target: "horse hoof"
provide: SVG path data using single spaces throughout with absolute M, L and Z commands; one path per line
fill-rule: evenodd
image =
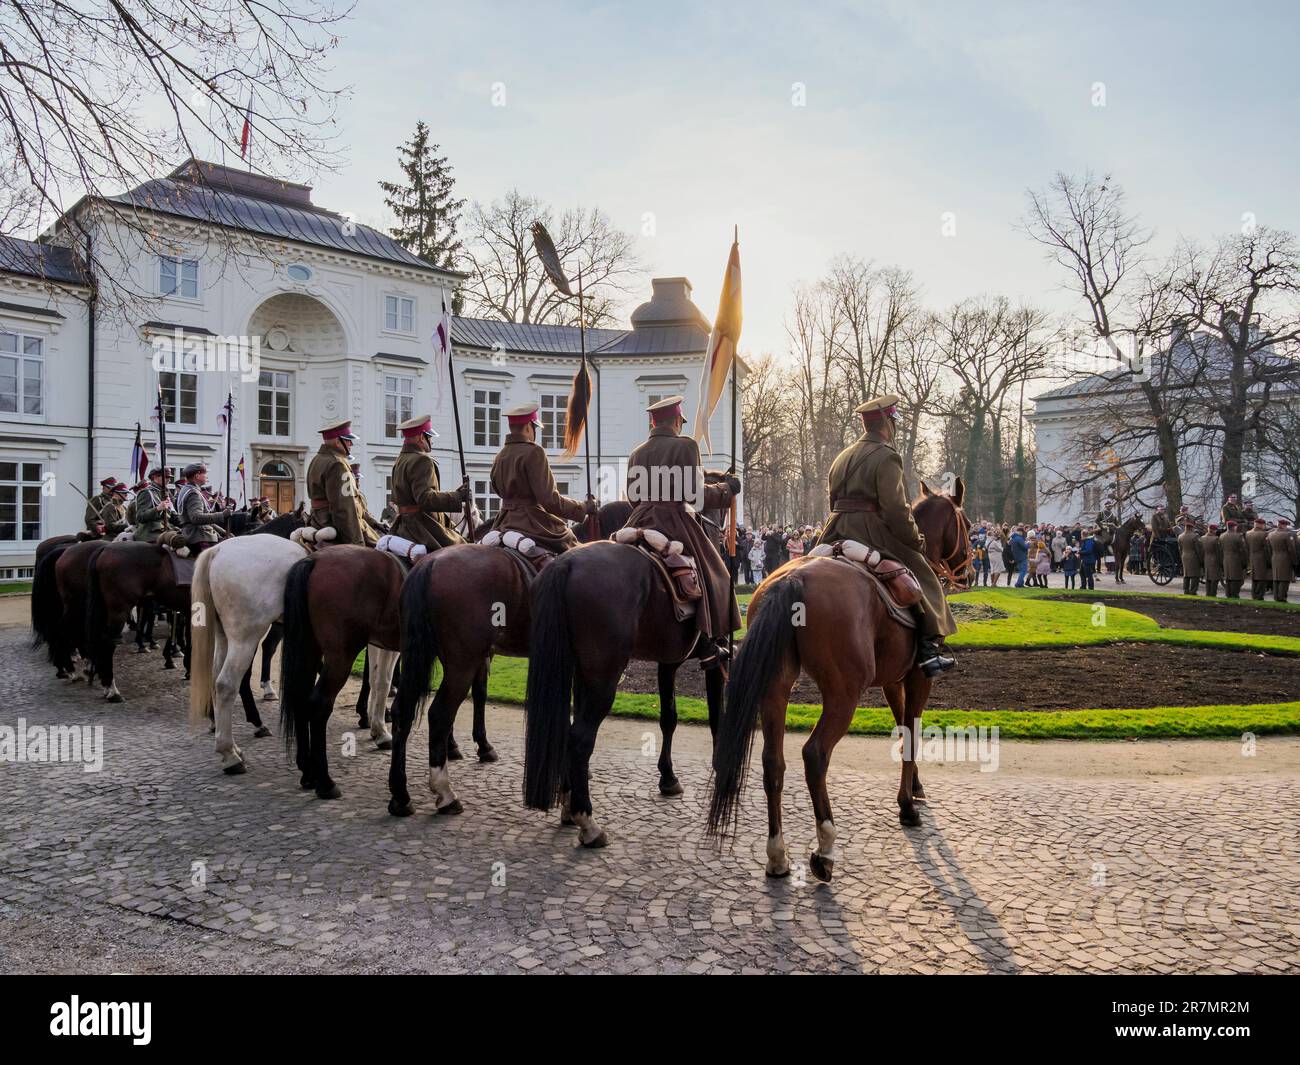
M 391 750 L 393 745 L 392 737 L 386 737 L 386 738 L 376 741 L 376 748 L 379 750 Z
M 817 852 L 812 852 L 809 861 L 810 870 L 816 879 L 822 882 L 827 883 L 831 881 L 833 873 L 834 862 Z
M 368 717 L 364 716 L 359 716 L 357 722 L 356 728 L 359 730 L 369 730 L 370 724 Z
M 300 785 L 301 789 L 306 790 L 315 788 L 314 779 L 304 773 L 300 779 Z
M 147 645 L 149 651 L 157 650 L 158 646 L 155 642 L 151 641 Z
M 562 812 L 560 816 L 560 825 L 563 827 L 570 827 L 575 825 L 576 823 L 570 814 Z
M 271 736 L 272 733 L 268 726 L 262 725 L 257 728 L 254 733 L 254 736 L 258 738 L 263 738 Z
M 173 661 L 167 660 L 164 664 L 163 669 L 168 670 L 173 670 L 177 668 Z
M 263 689 L 262 696 L 261 695 L 262 701 L 276 701 L 278 696 L 274 688 L 268 687 Z
M 57 679 L 66 679 L 69 677 L 69 673 L 63 669 L 59 669 L 56 675 Z
M 332 800 L 340 798 L 342 793 L 338 786 L 331 781 L 327 787 L 317 788 L 316 793 L 317 797 L 323 800 Z
M 665 797 L 674 797 L 682 794 L 684 789 L 679 779 L 674 777 L 669 780 L 661 780 L 659 784 L 659 790 L 661 795 Z
M 136 646 L 134 653 L 137 654 L 143 654 L 148 653 L 146 648 L 142 646 Z
M 914 809 L 900 809 L 899 817 L 900 823 L 903 827 L 917 827 L 921 825 L 922 821 L 918 812 Z
M 912 793 L 913 802 L 926 802 L 926 797 L 924 789 L 918 782 L 913 788 Z
M 606 847 L 608 843 L 608 837 L 603 829 L 598 834 L 589 841 L 580 841 L 581 846 L 588 849 L 601 849 Z
M 768 878 L 775 879 L 783 879 L 789 877 L 791 873 L 791 867 L 787 861 L 778 867 L 773 868 L 771 865 L 765 866 L 765 874 Z
M 483 763 L 493 763 L 499 761 L 499 756 L 495 750 L 490 744 L 485 747 L 481 747 L 478 752 L 478 760 Z
M 183 678 L 188 682 L 191 678 L 190 670 L 187 669 Z
M 405 817 L 414 814 L 414 808 L 409 799 L 399 801 L 395 798 L 390 800 L 388 806 L 388 810 L 391 815 L 399 817 Z
M 463 806 L 458 799 L 453 801 L 445 806 L 439 808 L 435 811 L 437 816 L 453 816 L 463 813 Z
M 458 747 L 449 746 L 447 750 L 447 761 L 454 761 L 463 760 L 463 755 Z
M 223 772 L 227 775 L 241 775 L 247 773 L 247 766 L 241 761 L 223 768 Z
M 106 696 L 106 701 L 110 703 L 120 703 L 124 702 L 124 697 L 119 693 L 113 693 Z

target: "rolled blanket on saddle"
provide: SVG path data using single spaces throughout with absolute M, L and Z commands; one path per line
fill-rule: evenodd
M 480 542 L 485 546 L 503 546 L 518 552 L 528 558 L 535 558 L 551 554 L 547 549 L 538 544 L 531 538 L 514 530 L 509 530 L 502 532 L 494 529 L 486 534 Z
M 384 551 L 414 562 L 429 552 L 427 546 L 393 534 L 387 534 L 380 537 L 375 546 L 376 550 Z
M 837 557 L 861 564 L 875 577 L 879 579 L 893 601 L 903 607 L 911 607 L 921 601 L 921 587 L 912 571 L 901 563 L 883 557 L 878 550 L 860 542 L 847 539 L 819 545 L 807 553 L 807 557 Z
M 328 544 L 337 538 L 337 531 L 334 527 L 326 526 L 318 529 L 311 526 L 304 526 L 293 531 L 290 535 L 290 541 L 299 544 L 310 551 Z
M 647 548 L 659 555 L 672 578 L 680 596 L 687 600 L 699 600 L 703 594 L 695 559 L 682 554 L 684 546 L 680 541 L 670 539 L 663 533 L 652 528 L 624 527 L 613 534 L 611 539 L 619 543 L 634 545 L 639 541 Z

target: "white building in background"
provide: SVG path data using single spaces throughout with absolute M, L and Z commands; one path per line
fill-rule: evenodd
M 1117 497 L 1126 515 L 1135 509 L 1148 521 L 1155 505 L 1167 502 L 1162 488 L 1150 487 L 1137 492 L 1122 474 L 1108 476 L 1065 492 L 1055 491 L 1059 485 L 1078 481 L 1086 474 L 1082 464 L 1091 460 L 1078 445 L 1097 430 L 1098 410 L 1104 409 L 1111 418 L 1131 417 L 1136 425 L 1145 425 L 1151 417 L 1137 392 L 1117 390 L 1114 382 L 1125 375 L 1092 374 L 1031 398 L 1035 409 L 1028 417 L 1035 431 L 1036 449 L 1037 521 L 1055 524 L 1094 521 L 1106 497 Z M 1191 512 L 1216 521 L 1225 497 L 1219 475 L 1219 453 L 1211 433 L 1199 438 L 1189 432 L 1180 443 L 1179 466 L 1184 501 Z M 1287 479 L 1278 473 L 1270 456 L 1248 452 L 1243 456 L 1246 496 L 1252 497 L 1260 514 L 1272 521 L 1282 515 L 1295 522 L 1297 502 L 1277 487 Z M 1283 387 L 1273 389 L 1270 402 L 1300 404 L 1296 391 Z M 1214 350 L 1211 342 L 1198 335 L 1199 351 Z M 1154 440 L 1142 438 L 1143 454 L 1154 450 Z M 1103 391 L 1107 397 L 1104 406 L 1097 399 Z M 1105 455 L 1092 460 L 1108 465 Z
M 213 484 L 226 487 L 226 433 L 221 420 L 228 394 L 233 396 L 229 495 L 269 496 L 280 511 L 305 498 L 304 474 L 323 423 L 350 416 L 367 496 L 375 512 L 382 507 L 401 442 L 396 425 L 415 413 L 434 411 L 435 451 L 444 485 L 459 481 L 453 406 L 445 376 L 433 359 L 432 332 L 464 275 L 431 267 L 379 232 L 312 203 L 310 188 L 192 159 L 167 176 L 105 201 L 81 201 L 37 243 L 0 236 L 0 580 L 26 577 L 40 539 L 81 528 L 82 495 L 109 473 L 131 483 L 130 457 L 138 423 L 152 460 L 159 458 L 153 412 L 162 386 L 170 468 L 204 461 Z M 458 318 L 453 320 L 455 386 L 468 471 L 480 509 L 491 516 L 500 505 L 487 488 L 488 471 L 505 431 L 502 411 L 529 399 L 541 402 L 560 490 L 579 496 L 586 491 L 585 457 L 560 461 L 564 411 L 579 352 L 578 329 Z M 605 466 L 604 498 L 617 498 L 623 487 L 616 473 L 645 432 L 644 406 L 661 396 L 682 392 L 691 411 L 709 331 L 685 278 L 654 279 L 650 300 L 634 311 L 629 329 L 589 329 L 587 339 L 595 391 L 589 426 L 594 480 Z M 718 467 L 731 462 L 730 409 L 725 398 L 710 423 Z M 73 246 L 72 217 L 89 236 L 89 247 Z M 247 480 L 234 471 L 242 456 Z

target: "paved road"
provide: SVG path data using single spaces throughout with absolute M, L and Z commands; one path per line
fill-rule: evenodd
M 0 667 L 7 696 L 0 723 L 103 725 L 105 765 L 97 774 L 66 764 L 0 764 L 0 971 L 766 971 L 1295 971 L 1300 969 L 1300 739 L 1263 739 L 1252 758 L 1237 743 L 1215 741 L 1138 744 L 1002 743 L 997 773 L 966 764 L 924 767 L 930 802 L 920 829 L 901 830 L 893 799 L 898 777 L 885 740 L 848 740 L 838 749 L 831 779 L 843 853 L 830 886 L 800 876 L 813 835 L 809 804 L 798 776 L 787 789 L 787 839 L 799 868 L 789 881 L 764 878 L 762 794 L 753 782 L 735 850 L 718 854 L 701 833 L 708 734 L 695 727 L 679 730 L 677 766 L 687 794 L 672 800 L 656 795 L 653 746 L 658 732 L 644 722 L 612 720 L 601 730 L 592 789 L 612 843 L 602 852 L 577 849 L 574 831 L 520 804 L 521 713 L 493 707 L 489 720 L 500 764 L 458 763 L 453 772 L 465 815 L 435 819 L 418 771 L 423 730 L 414 743 L 417 816 L 398 821 L 385 813 L 387 757 L 360 737 L 355 757 L 339 755 L 351 714 L 336 714 L 332 761 L 345 797 L 326 803 L 300 791 L 277 739 L 254 740 L 243 724 L 236 734 L 254 764 L 248 776 L 228 778 L 218 772 L 208 737 L 186 732 L 181 678 L 160 672 L 158 656 L 121 655 L 125 705 L 108 706 L 79 686 L 57 681 L 15 628 L 0 630 Z M 800 765 L 794 736 L 787 761 Z

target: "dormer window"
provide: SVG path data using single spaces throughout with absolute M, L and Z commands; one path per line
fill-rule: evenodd
M 293 264 L 288 266 L 286 272 L 288 277 L 294 282 L 303 283 L 310 281 L 313 275 L 311 268 L 301 264 Z

